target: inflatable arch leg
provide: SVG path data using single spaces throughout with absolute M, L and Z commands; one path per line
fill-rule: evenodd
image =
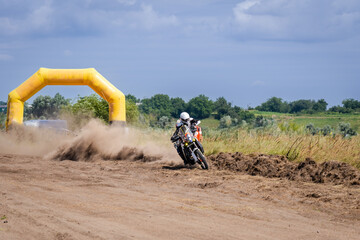
M 37 72 L 15 89 L 8 94 L 6 129 L 7 131 L 11 125 L 15 123 L 19 124 L 23 124 L 24 102 L 30 98 L 41 89 L 47 85 L 87 85 L 91 88 L 105 100 L 109 103 L 109 119 L 110 123 L 117 123 L 124 124 L 126 120 L 125 95 L 108 81 L 99 73 L 94 68 L 84 69 L 54 69 L 40 68 Z

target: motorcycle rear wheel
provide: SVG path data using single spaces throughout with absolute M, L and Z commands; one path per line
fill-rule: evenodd
M 209 169 L 208 164 L 205 157 L 201 152 L 199 149 L 196 149 L 195 153 L 197 157 L 198 157 L 200 161 L 199 163 L 202 169 L 208 170 Z

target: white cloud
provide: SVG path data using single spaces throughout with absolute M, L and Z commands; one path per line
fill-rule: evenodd
M 7 0 L 6 9 L 0 12 L 0 36 L 12 36 L 31 35 L 52 36 L 61 35 L 80 36 L 95 35 L 107 33 L 112 34 L 122 34 L 126 31 L 157 31 L 166 29 L 167 33 L 173 28 L 180 34 L 191 36 L 208 35 L 223 35 L 230 32 L 238 38 L 250 40 L 308 40 L 313 41 L 338 39 L 352 37 L 360 34 L 360 0 L 243 0 L 234 6 L 231 13 L 231 5 L 220 2 L 214 3 L 203 2 L 191 3 L 187 1 L 175 4 L 164 2 L 159 8 L 155 3 L 151 5 L 148 1 L 140 5 L 138 0 L 108 0 L 104 1 L 86 0 L 65 0 L 61 1 L 45 0 L 33 0 L 31 4 L 24 0 L 17 0 L 17 4 L 11 4 Z M 218 6 L 223 9 L 214 10 L 214 6 Z M 194 3 L 192 11 L 187 10 Z M 19 10 L 18 5 L 25 6 Z
M 185 33 L 193 36 L 197 34 L 218 34 L 222 32 L 229 25 L 229 21 L 227 21 L 221 20 L 215 17 L 190 17 L 192 18 L 187 18 L 182 21 L 183 28 Z
M 349 36 L 359 34 L 360 22 L 360 4 L 352 0 L 319 0 L 315 1 L 299 0 L 246 0 L 237 4 L 233 9 L 233 13 L 237 30 L 242 37 L 250 39 L 273 39 L 296 40 L 313 40 L 330 39 L 345 38 Z
M 107 1 L 102 4 L 98 2 L 90 0 L 79 0 L 58 2 L 50 0 L 38 0 L 21 14 L 11 14 L 11 11 L 16 11 L 15 6 L 4 14 L 0 15 L 0 36 L 12 36 L 28 34 L 55 35 L 64 33 L 79 34 L 91 34 L 109 31 L 121 31 L 121 29 L 144 29 L 149 31 L 180 24 L 178 18 L 172 14 L 159 14 L 151 5 L 145 4 L 137 5 L 135 0 L 115 0 Z
M 284 26 L 284 22 L 282 18 L 277 16 L 273 16 L 268 14 L 256 14 L 251 12 L 252 9 L 258 7 L 256 6 L 261 6 L 261 1 L 257 0 L 248 0 L 235 5 L 234 12 L 235 18 L 238 24 L 241 31 L 259 32 L 263 32 L 267 34 L 271 33 L 275 34 L 279 34 Z
M 24 16 L 21 16 L 17 18 L 11 16 L 5 17 L 0 17 L 0 35 L 11 35 L 22 34 L 31 32 L 36 31 L 47 32 L 45 31 L 51 30 L 51 26 L 53 21 L 53 15 L 52 17 L 54 11 L 51 5 L 53 1 L 47 0 L 39 6 L 35 5 L 33 9 Z
M 11 35 L 18 32 L 19 25 L 17 24 L 11 19 L 7 17 L 4 17 L 0 18 L 0 34 L 3 35 Z
M 240 22 L 246 22 L 250 21 L 252 17 L 251 15 L 245 12 L 254 6 L 261 3 L 259 2 L 261 1 L 254 1 L 248 0 L 243 2 L 242 2 L 236 5 L 235 10 L 234 8 L 234 12 L 236 19 Z
M 26 23 L 32 30 L 37 29 L 46 29 L 46 30 L 50 29 L 52 20 L 52 16 L 54 11 L 51 5 L 52 1 L 45 1 L 44 5 L 43 5 L 31 12 L 31 13 L 28 18 L 27 17 Z
M 130 24 L 131 27 L 135 27 L 136 28 L 140 27 L 145 29 L 150 30 L 161 27 L 175 26 L 179 23 L 177 18 L 175 15 L 163 16 L 160 15 L 156 12 L 154 10 L 151 5 L 142 4 L 141 6 L 141 10 L 139 11 L 133 12 L 128 15 L 128 20 Z

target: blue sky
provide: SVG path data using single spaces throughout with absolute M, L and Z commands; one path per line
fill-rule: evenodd
M 223 96 L 234 104 L 243 107 L 256 106 L 274 95 L 288 101 L 300 99 L 325 99 L 330 106 L 340 104 L 344 98 L 360 99 L 360 0 L 248 0 L 244 1 L 198 0 L 167 1 L 163 0 L 144 1 L 134 0 L 0 0 L 0 65 L 1 77 L 0 100 L 6 100 L 8 93 L 23 82 L 41 67 L 56 68 L 83 68 L 94 67 L 125 94 L 130 93 L 140 98 L 149 97 L 157 93 L 163 93 L 188 100 L 202 93 L 213 99 Z M 66 86 L 50 86 L 43 89 L 36 95 L 54 95 L 57 91 L 68 98 L 91 94 L 92 90 L 85 86 L 72 87 Z

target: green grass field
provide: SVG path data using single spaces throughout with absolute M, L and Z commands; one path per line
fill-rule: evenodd
M 295 114 L 281 113 L 266 112 L 256 111 L 251 111 L 256 115 L 262 115 L 266 117 L 271 117 L 275 119 L 278 123 L 285 122 L 292 122 L 296 124 L 304 127 L 310 123 L 314 124 L 315 127 L 323 128 L 326 125 L 330 125 L 333 129 L 337 129 L 339 123 L 341 122 L 350 123 L 352 128 L 358 132 L 360 132 L 360 113 L 354 114 L 334 114 L 336 113 L 328 114 L 323 113 L 315 114 L 305 114 L 299 115 Z M 201 126 L 211 129 L 216 129 L 219 125 L 219 120 L 212 118 L 208 118 L 201 120 Z
M 201 126 L 207 128 L 211 129 L 215 129 L 219 127 L 219 123 L 220 121 L 216 119 L 212 118 L 207 118 L 202 120 L 201 121 Z
M 328 114 L 324 113 L 312 114 L 305 114 L 299 115 L 295 114 L 277 113 L 267 112 L 255 111 L 251 111 L 256 115 L 261 115 L 274 118 L 279 122 L 293 122 L 301 126 L 305 126 L 310 123 L 314 124 L 315 127 L 323 128 L 326 125 L 330 125 L 333 129 L 337 128 L 340 122 L 350 123 L 351 127 L 356 131 L 360 131 L 360 113 L 348 114 L 344 114 L 334 113 Z

